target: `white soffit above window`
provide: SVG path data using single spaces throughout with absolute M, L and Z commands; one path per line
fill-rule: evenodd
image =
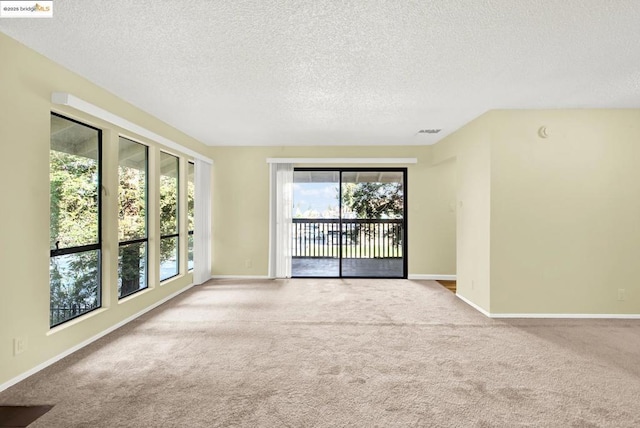
M 68 106 L 97 118 L 144 137 L 170 148 L 178 151 L 213 165 L 213 160 L 204 156 L 199 153 L 136 124 L 84 100 L 67 93 L 57 92 L 53 92 L 51 98 L 52 103 L 60 105 Z
M 270 163 L 310 164 L 417 164 L 417 158 L 267 158 L 265 162 Z

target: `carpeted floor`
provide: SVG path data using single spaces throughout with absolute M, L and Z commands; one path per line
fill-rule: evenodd
M 297 279 L 277 281 L 217 281 L 195 288 L 54 365 L 0 394 L 0 403 L 18 405 L 40 403 L 56 405 L 29 427 L 338 427 L 640 427 L 640 320 L 491 320 L 478 313 L 436 282 L 399 280 L 337 280 Z

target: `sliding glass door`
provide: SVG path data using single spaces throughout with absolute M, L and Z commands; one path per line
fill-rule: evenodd
M 292 277 L 371 277 L 406 278 L 406 169 L 396 168 L 363 169 L 355 168 L 330 169 L 299 168 L 294 171 L 292 242 Z

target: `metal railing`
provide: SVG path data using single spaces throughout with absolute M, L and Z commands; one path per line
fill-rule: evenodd
M 54 326 L 61 323 L 93 310 L 99 306 L 97 304 L 91 305 L 80 303 L 75 303 L 67 307 L 50 307 L 50 325 Z
M 394 258 L 403 257 L 402 253 L 404 232 L 402 219 L 314 219 L 294 218 L 292 226 L 292 257 L 324 257 L 335 258 L 340 257 L 340 251 L 342 248 L 342 258 Z

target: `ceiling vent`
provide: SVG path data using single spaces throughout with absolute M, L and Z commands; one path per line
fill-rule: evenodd
M 418 134 L 436 134 L 440 132 L 442 130 L 440 129 L 422 129 L 418 131 Z

